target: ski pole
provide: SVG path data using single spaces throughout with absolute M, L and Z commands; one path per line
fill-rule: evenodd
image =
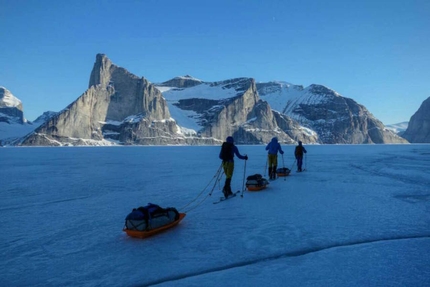
M 298 159 L 295 159 L 290 170 L 291 172 L 292 170 L 292 169 L 294 166 L 297 160 Z
M 242 192 L 241 196 L 243 199 L 244 190 L 245 182 L 246 166 L 247 160 L 245 160 L 244 168 L 243 181 L 242 188 Z
M 268 164 L 268 159 L 266 159 L 266 164 L 264 170 L 264 176 L 266 177 L 267 166 Z

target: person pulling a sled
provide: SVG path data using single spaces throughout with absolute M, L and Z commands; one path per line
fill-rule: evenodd
M 268 150 L 268 170 L 270 179 L 276 179 L 277 165 L 277 159 L 278 151 L 283 155 L 284 153 L 278 141 L 277 137 L 273 137 L 270 143 L 266 146 L 266 150 Z
M 298 172 L 302 172 L 302 167 L 303 157 L 304 153 L 307 153 L 306 149 L 303 146 L 301 141 L 299 141 L 298 144 L 295 149 L 295 157 L 297 161 L 297 170 Z
M 228 136 L 226 140 L 222 145 L 221 152 L 220 150 L 219 158 L 222 159 L 222 164 L 224 172 L 226 177 L 225 184 L 223 188 L 223 193 L 226 198 L 233 194 L 231 188 L 231 182 L 234 169 L 234 154 L 240 159 L 245 160 L 249 160 L 247 155 L 242 156 L 239 152 L 238 148 L 234 144 L 234 140 L 232 136 Z

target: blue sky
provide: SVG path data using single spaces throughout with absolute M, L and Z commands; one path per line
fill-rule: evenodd
M 259 82 L 278 80 L 300 85 L 321 84 L 331 88 L 365 106 L 386 125 L 409 120 L 424 100 L 430 96 L 430 0 L 388 1 L 307 0 L 301 1 L 186 1 L 108 1 L 0 0 L 0 85 L 8 89 L 23 102 L 26 119 L 33 120 L 45 111 L 59 111 L 79 97 L 88 87 L 89 77 L 97 53 L 104 53 L 116 64 L 154 83 L 168 80 L 174 77 L 188 74 L 205 81 L 217 81 L 237 77 L 253 77 Z

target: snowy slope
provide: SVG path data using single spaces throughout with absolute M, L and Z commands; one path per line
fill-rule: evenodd
M 340 96 L 338 93 L 322 86 L 311 85 L 311 86 L 304 88 L 298 85 L 295 85 L 285 82 L 280 81 L 276 82 L 261 83 L 257 84 L 258 91 L 262 100 L 267 101 L 273 110 L 276 110 L 300 122 L 303 119 L 293 111 L 301 104 L 314 105 L 329 102 L 332 96 Z M 325 92 L 316 94 L 315 91 L 315 87 L 321 87 L 325 89 Z
M 17 98 L 8 90 L 5 87 L 1 86 L 0 87 L 0 107 L 17 107 L 23 104 L 22 103 L 18 98 Z
M 388 129 L 391 130 L 397 134 L 406 131 L 406 130 L 408 126 L 409 122 L 402 122 L 400 123 L 395 124 L 391 124 L 384 126 Z
M 203 127 L 199 122 L 201 115 L 194 111 L 181 109 L 176 106 L 179 100 L 190 99 L 199 99 L 220 100 L 232 98 L 238 95 L 238 91 L 232 87 L 227 89 L 224 85 L 214 85 L 210 83 L 201 83 L 201 84 L 193 87 L 185 88 L 181 88 L 160 86 L 156 86 L 162 93 L 168 105 L 171 116 L 177 123 L 181 130 L 190 133 L 195 133 Z
M 16 97 L 8 90 L 4 87 L 0 86 L 0 146 L 15 139 L 23 136 L 34 130 L 38 126 L 34 125 L 26 120 L 25 118 L 21 117 L 22 113 L 22 102 Z
M 27 121 L 23 124 L 17 123 L 12 123 L 0 122 L 0 144 L 4 145 L 7 144 L 11 144 L 15 140 L 24 136 L 32 132 L 47 120 L 56 114 L 56 112 L 48 111 L 43 114 L 37 118 L 34 122 Z
M 0 143 L 5 142 L 9 142 L 15 139 L 22 137 L 31 132 L 35 130 L 39 125 L 33 125 L 32 123 L 28 123 L 28 122 L 23 124 L 15 123 L 10 124 L 5 122 L 0 122 Z

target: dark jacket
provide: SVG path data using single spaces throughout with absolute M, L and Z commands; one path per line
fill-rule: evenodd
M 234 144 L 234 142 L 233 137 L 229 136 L 223 144 L 219 155 L 219 158 L 223 160 L 223 161 L 232 162 L 234 161 L 234 155 L 235 155 L 240 159 L 247 159 L 247 156 L 243 156 L 239 153 L 238 149 Z
M 284 154 L 284 153 L 279 143 L 278 144 L 278 139 L 275 137 L 273 137 L 270 143 L 266 146 L 266 150 L 268 150 L 268 154 L 277 155 L 278 151 L 282 154 Z
M 300 142 L 298 146 L 296 146 L 295 151 L 295 157 L 298 158 L 298 157 L 302 158 L 304 153 L 307 153 L 306 149 L 303 147 L 301 143 Z

